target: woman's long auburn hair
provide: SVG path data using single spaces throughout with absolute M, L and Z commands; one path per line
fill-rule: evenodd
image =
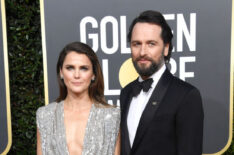
M 67 44 L 60 53 L 59 58 L 57 64 L 57 78 L 59 86 L 60 93 L 58 99 L 57 97 L 56 102 L 59 102 L 63 100 L 67 97 L 67 88 L 60 76 L 60 70 L 61 70 L 65 59 L 68 53 L 73 52 L 75 52 L 79 54 L 84 54 L 88 57 L 92 64 L 93 72 L 95 76 L 95 80 L 90 83 L 89 89 L 88 94 L 89 92 L 89 97 L 97 103 L 100 104 L 107 106 L 108 105 L 105 100 L 104 93 L 104 83 L 102 71 L 97 57 L 95 53 L 92 49 L 92 48 L 85 44 L 80 42 L 72 42 L 74 43 Z

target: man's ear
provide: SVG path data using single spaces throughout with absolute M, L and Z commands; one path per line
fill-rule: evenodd
M 168 56 L 169 50 L 169 43 L 167 43 L 166 45 L 165 43 L 164 50 L 164 56 Z

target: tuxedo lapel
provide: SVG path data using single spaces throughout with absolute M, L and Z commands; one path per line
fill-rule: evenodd
M 133 145 L 131 154 L 135 154 L 133 153 L 141 141 L 142 138 L 149 126 L 151 121 L 153 118 L 157 110 L 160 105 L 163 98 L 166 93 L 168 87 L 172 78 L 171 72 L 170 74 L 168 70 L 166 70 L 160 79 L 149 100 L 142 114 L 137 130 Z

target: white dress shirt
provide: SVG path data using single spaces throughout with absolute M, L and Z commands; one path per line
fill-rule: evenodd
M 153 91 L 162 75 L 166 69 L 165 63 L 159 70 L 150 77 L 151 78 L 153 79 L 153 83 L 152 83 L 151 87 L 148 92 L 143 92 L 143 90 L 141 90 L 140 94 L 137 96 L 132 98 L 130 105 L 127 119 L 127 123 L 129 135 L 130 143 L 131 147 L 132 147 L 135 136 L 140 119 L 143 112 L 147 104 L 149 99 L 151 96 Z M 137 79 L 141 82 L 144 80 L 140 77 Z

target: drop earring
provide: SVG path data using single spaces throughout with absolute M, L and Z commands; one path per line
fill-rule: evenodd
M 95 81 L 95 77 L 93 76 L 91 80 L 91 82 L 94 82 Z

